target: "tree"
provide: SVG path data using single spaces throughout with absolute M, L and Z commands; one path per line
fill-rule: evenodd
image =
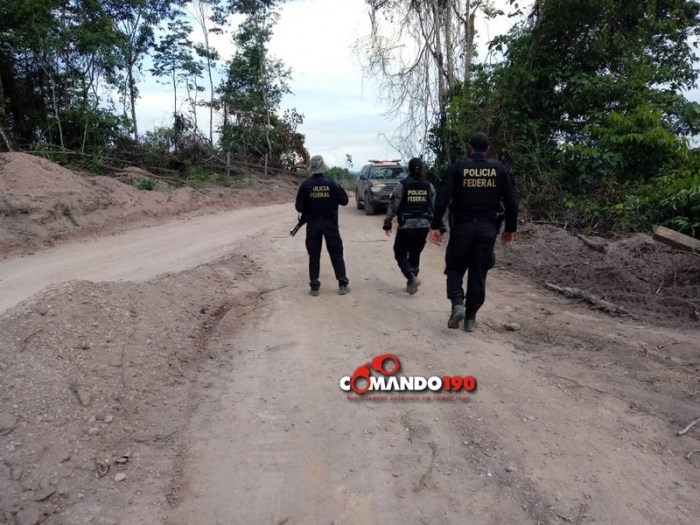
M 127 107 L 130 108 L 134 139 L 138 143 L 138 130 L 136 114 L 136 100 L 138 96 L 138 76 L 141 70 L 144 57 L 154 45 L 154 28 L 162 21 L 172 16 L 176 7 L 183 4 L 186 0 L 108 0 L 117 29 L 123 38 L 119 47 L 120 66 L 123 71 L 123 75 L 118 84 L 126 117 Z
M 700 31 L 700 3 L 681 0 L 658 0 L 646 2 L 620 2 L 616 0 L 538 0 L 527 19 L 491 43 L 491 49 L 502 53 L 503 61 L 492 66 L 473 66 L 469 83 L 456 86 L 448 106 L 448 119 L 432 129 L 431 146 L 438 151 L 444 143 L 477 130 L 489 131 L 493 150 L 509 164 L 527 201 L 531 215 L 563 215 L 570 224 L 584 224 L 594 227 L 649 227 L 654 220 L 685 224 L 689 232 L 700 219 L 691 215 L 700 209 L 700 193 L 687 191 L 700 167 L 700 158 L 688 149 L 688 138 L 699 129 L 697 108 L 686 100 L 684 92 L 696 84 L 698 72 L 693 65 L 697 59 L 691 40 Z M 674 188 L 686 200 L 673 199 L 668 189 Z
M 276 124 L 280 125 L 282 121 L 273 115 L 280 105 L 283 95 L 289 92 L 288 81 L 290 77 L 290 72 L 281 61 L 270 57 L 267 48 L 278 15 L 267 5 L 272 2 L 256 1 L 251 0 L 247 2 L 236 2 L 237 8 L 246 15 L 233 38 L 238 50 L 228 65 L 225 79 L 220 89 L 221 99 L 226 116 L 222 129 L 222 144 L 226 150 L 249 156 L 273 158 L 274 150 L 272 140 Z
M 669 0 L 649 2 L 623 3 L 612 0 L 593 0 L 584 3 L 573 0 L 550 0 L 536 3 L 529 20 L 516 28 L 506 37 L 493 44 L 506 52 L 506 60 L 496 71 L 499 138 L 515 160 L 524 143 L 548 144 L 555 151 L 560 143 L 581 144 L 589 141 L 590 135 L 586 130 L 604 124 L 612 111 L 623 115 L 632 114 L 644 105 L 659 111 L 670 126 L 681 121 L 687 102 L 681 90 L 691 88 L 697 79 L 697 72 L 694 68 L 695 56 L 688 39 L 698 28 L 698 14 L 700 7 L 696 2 Z
M 500 13 L 493 8 L 488 0 L 467 1 L 463 3 L 457 0 L 432 0 L 420 2 L 413 0 L 365 0 L 370 9 L 371 35 L 357 43 L 356 48 L 366 61 L 364 65 L 365 73 L 380 80 L 382 94 L 390 106 L 389 115 L 397 117 L 399 124 L 397 132 L 400 152 L 411 157 L 417 148 L 424 154 L 428 151 L 428 133 L 435 124 L 445 125 L 448 115 L 447 106 L 458 79 L 463 78 L 468 82 L 473 53 L 474 19 L 479 11 L 487 17 L 493 17 Z M 442 163 L 446 163 L 454 156 L 448 142 L 441 147 Z M 463 63 L 456 60 L 459 55 L 464 57 Z
M 173 115 L 178 114 L 178 104 L 177 89 L 183 79 L 187 81 L 188 78 L 196 69 L 192 55 L 192 44 L 188 38 L 192 30 L 192 26 L 187 21 L 180 19 L 173 19 L 167 23 L 168 30 L 154 48 L 153 61 L 153 66 L 150 71 L 157 77 L 166 77 L 173 88 Z
M 109 3 L 95 0 L 8 0 L 0 4 L 0 92 L 0 126 L 7 127 L 9 135 L 23 145 L 32 145 L 40 142 L 78 149 L 84 151 L 93 132 L 99 135 L 108 127 L 121 125 L 118 121 L 108 118 L 104 109 L 100 109 L 99 86 L 101 81 L 114 75 L 116 69 L 115 50 L 120 42 L 119 35 L 114 31 Z M 72 129 L 72 136 L 67 136 L 66 125 Z
M 221 34 L 223 31 L 220 26 L 224 23 L 224 18 L 221 14 L 221 4 L 220 0 L 193 0 L 191 3 L 191 10 L 195 19 L 200 27 L 204 40 L 204 45 L 200 44 L 195 47 L 196 52 L 199 57 L 204 59 L 209 82 L 210 92 L 210 99 L 208 104 L 209 110 L 209 137 L 210 143 L 213 147 L 213 118 L 215 106 L 215 90 L 213 78 L 213 71 L 220 58 L 218 51 L 210 45 L 210 34 Z
M 187 98 L 190 104 L 190 110 L 192 114 L 194 126 L 194 133 L 197 134 L 199 129 L 198 122 L 197 108 L 199 104 L 198 99 L 199 94 L 204 92 L 205 88 L 199 84 L 199 79 L 203 78 L 203 73 L 205 69 L 204 64 L 194 56 L 185 65 L 185 80 L 187 92 Z M 210 138 L 209 147 L 213 146 Z

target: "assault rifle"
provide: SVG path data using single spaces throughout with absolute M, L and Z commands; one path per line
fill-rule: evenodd
M 298 218 L 298 222 L 296 226 L 291 230 L 290 231 L 290 235 L 293 236 L 297 233 L 300 228 L 307 222 L 306 215 L 304 214 L 300 214 Z

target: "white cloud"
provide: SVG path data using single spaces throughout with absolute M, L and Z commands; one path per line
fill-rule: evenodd
M 381 136 L 393 136 L 396 125 L 392 120 L 383 116 L 387 109 L 378 96 L 377 84 L 371 79 L 365 79 L 353 46 L 358 39 L 369 34 L 370 26 L 365 0 L 295 0 L 283 4 L 270 46 L 270 52 L 292 69 L 291 95 L 286 96 L 281 104 L 283 108 L 295 107 L 306 118 L 299 130 L 306 135 L 306 144 L 311 153 L 325 155 L 327 163 L 343 165 L 346 153 L 352 154 L 357 165 L 372 157 L 394 157 L 398 154 Z M 172 122 L 173 100 L 172 87 L 161 85 L 150 77 L 140 86 L 141 96 L 137 103 L 140 131 L 144 132 Z M 229 34 L 211 36 L 211 42 L 226 62 L 234 55 L 235 49 Z M 511 22 L 501 20 L 496 22 L 480 23 L 477 43 L 507 29 Z M 208 114 L 206 108 L 200 108 L 197 115 L 201 126 L 208 134 Z M 195 29 L 192 38 L 200 43 L 203 39 L 199 29 L 194 23 Z M 230 30 L 241 18 L 234 18 Z M 506 5 L 508 0 L 497 0 Z
M 330 165 L 344 165 L 346 153 L 352 154 L 357 168 L 373 157 L 396 157 L 396 152 L 380 135 L 393 136 L 396 123 L 382 116 L 387 108 L 379 99 L 376 82 L 363 78 L 359 61 L 353 50 L 356 40 L 369 34 L 370 27 L 365 0 L 294 0 L 283 4 L 270 46 L 270 52 L 292 69 L 291 95 L 284 97 L 282 109 L 294 107 L 306 117 L 299 130 L 306 135 L 306 144 L 311 154 L 322 154 Z M 141 97 L 137 103 L 140 131 L 144 132 L 156 126 L 170 124 L 172 120 L 172 88 L 158 84 L 149 76 L 147 82 L 141 85 Z M 503 16 L 489 22 L 482 17 L 477 18 L 477 44 L 479 51 L 478 60 L 490 60 L 484 45 L 491 39 L 508 31 L 515 20 Z M 212 43 L 219 51 L 224 61 L 230 59 L 235 51 L 229 35 L 212 36 Z M 200 124 L 208 133 L 208 112 L 203 107 L 198 113 Z M 495 0 L 495 5 L 507 13 L 512 11 L 508 0 Z M 700 100 L 700 91 L 693 90 L 688 93 L 690 100 Z M 533 0 L 524 0 L 521 4 L 524 13 L 529 11 Z M 202 40 L 196 28 L 193 39 Z

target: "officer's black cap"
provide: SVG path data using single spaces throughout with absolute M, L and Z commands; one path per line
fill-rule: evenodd
M 419 158 L 413 158 L 409 161 L 408 168 L 410 173 L 413 173 L 421 170 L 423 166 L 423 161 Z
M 484 152 L 488 149 L 489 145 L 489 140 L 487 135 L 482 132 L 478 132 L 473 135 L 469 140 L 469 144 L 475 151 L 480 152 Z

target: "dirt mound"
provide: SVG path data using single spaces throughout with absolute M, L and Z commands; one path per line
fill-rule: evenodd
M 262 180 L 251 177 L 245 179 L 246 187 L 232 188 L 204 188 L 201 192 L 188 187 L 176 189 L 164 182 L 156 182 L 155 191 L 146 191 L 120 181 L 149 179 L 152 175 L 138 167 L 128 168 L 116 174 L 118 178 L 99 176 L 85 176 L 71 171 L 45 159 L 22 153 L 0 153 L 0 254 L 7 256 L 13 252 L 32 250 L 62 240 L 92 233 L 107 233 L 135 225 L 143 226 L 156 219 L 160 220 L 182 214 L 197 212 L 210 212 L 240 207 L 287 202 L 293 199 L 299 181 L 291 177 L 278 177 Z
M 591 237 L 595 242 L 606 245 L 606 253 L 595 251 L 574 235 L 559 227 L 528 223 L 521 227 L 515 243 L 507 249 L 499 248 L 497 256 L 501 264 L 512 270 L 525 274 L 539 284 L 551 283 L 561 287 L 576 288 L 622 307 L 635 317 L 657 324 L 671 326 L 700 326 L 700 256 L 691 253 L 674 250 L 653 241 L 649 236 L 642 234 L 610 240 Z
M 19 197 L 35 198 L 50 195 L 68 195 L 86 191 L 90 187 L 85 181 L 70 171 L 45 159 L 21 153 L 5 153 L 0 156 L 0 164 L 2 168 L 0 180 L 0 193 L 5 197 L 9 195 L 15 195 Z
M 193 407 L 192 390 L 201 358 L 217 359 L 216 355 L 202 353 L 221 315 L 254 296 L 255 288 L 249 281 L 257 269 L 247 257 L 238 257 L 223 263 L 141 284 L 123 283 L 96 284 L 88 281 L 72 282 L 48 289 L 0 317 L 0 523 L 45 524 L 92 523 L 153 523 L 135 511 L 161 507 L 169 490 L 178 449 L 173 445 Z

